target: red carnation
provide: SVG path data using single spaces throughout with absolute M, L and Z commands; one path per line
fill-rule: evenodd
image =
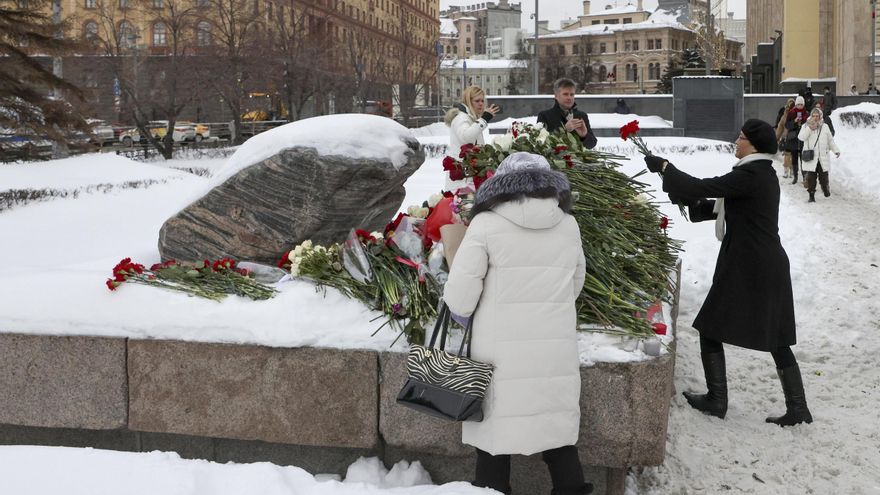
M 640 129 L 638 124 L 638 120 L 635 120 L 628 123 L 620 128 L 620 135 L 623 140 L 627 140 L 630 135 L 638 133 Z
M 567 169 L 568 168 L 573 168 L 574 164 L 572 160 L 572 156 L 567 154 L 562 157 L 566 162 Z
M 279 268 L 283 268 L 286 265 L 290 263 L 289 257 L 290 251 L 285 251 L 279 261 L 277 265 Z
M 667 331 L 667 325 L 663 323 L 659 322 L 656 322 L 652 324 L 652 328 L 655 333 L 655 334 L 662 335 L 666 335 Z
M 568 149 L 566 145 L 557 145 L 554 149 L 554 153 L 558 154 L 560 152 L 568 150 Z
M 458 167 L 458 163 L 454 158 L 450 156 L 446 156 L 443 160 L 443 169 L 447 171 L 450 171 L 455 169 Z
M 667 228 L 669 224 L 669 220 L 667 217 L 663 216 L 660 221 L 660 228 L 664 230 L 664 232 Z
M 115 291 L 118 286 L 118 282 L 113 280 L 114 279 L 107 279 L 106 284 L 109 290 L 114 291 Z

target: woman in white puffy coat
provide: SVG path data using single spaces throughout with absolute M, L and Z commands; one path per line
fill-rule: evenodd
M 802 169 L 806 174 L 807 189 L 809 194 L 808 202 L 815 202 L 815 196 L 817 177 L 825 197 L 830 197 L 829 174 L 830 166 L 829 151 L 833 151 L 838 158 L 840 155 L 840 151 L 834 140 L 833 135 L 828 125 L 824 122 L 822 110 L 814 107 L 806 124 L 799 130 L 798 139 L 803 142 L 803 151 L 814 150 L 814 156 L 812 160 L 802 160 Z
M 510 493 L 510 454 L 530 455 L 541 452 L 552 477 L 554 494 L 574 495 L 590 493 L 592 485 L 585 482 L 576 446 L 580 422 L 580 368 L 576 329 L 576 300 L 584 284 L 585 262 L 579 229 L 571 210 L 571 191 L 566 175 L 554 170 L 543 156 L 521 152 L 510 155 L 477 191 L 472 220 L 455 257 L 444 291 L 444 299 L 453 313 L 474 318 L 471 354 L 474 359 L 493 364 L 495 370 L 483 405 L 484 421 L 462 424 L 462 441 L 477 448 L 475 485 Z
M 461 146 L 466 144 L 479 145 L 485 144 L 483 133 L 488 126 L 488 122 L 501 110 L 495 105 L 486 106 L 486 96 L 484 91 L 477 86 L 470 86 L 464 90 L 461 104 L 457 104 L 446 113 L 445 120 L 446 125 L 450 127 L 450 142 L 447 154 L 454 158 L 459 159 Z M 465 181 L 452 181 L 447 177 L 446 189 L 453 191 L 465 185 Z

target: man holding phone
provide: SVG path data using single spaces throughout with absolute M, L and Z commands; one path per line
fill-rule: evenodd
M 597 139 L 592 131 L 587 114 L 576 109 L 575 97 L 576 93 L 576 85 L 574 81 L 568 78 L 561 78 L 554 82 L 554 93 L 555 103 L 553 107 L 538 114 L 537 122 L 542 124 L 550 132 L 563 127 L 569 132 L 576 134 L 586 148 L 593 149 L 597 143 Z

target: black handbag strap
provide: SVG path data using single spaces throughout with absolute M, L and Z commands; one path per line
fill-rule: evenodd
M 428 346 L 433 349 L 439 335 L 440 339 L 440 350 L 445 350 L 445 345 L 449 330 L 451 316 L 451 312 L 445 302 L 441 302 L 441 306 L 438 315 Z M 465 357 L 471 358 L 471 345 L 472 330 L 475 311 L 468 320 L 459 350 L 456 356 L 461 357 L 465 349 L 465 345 L 467 345 Z
M 445 302 L 441 302 L 441 306 L 438 312 L 438 316 L 428 345 L 429 348 L 434 348 L 438 335 L 440 335 L 440 349 L 445 350 L 445 343 L 449 325 L 450 311 Z
M 822 124 L 820 124 L 819 131 L 817 134 L 817 136 L 816 140 L 814 144 L 814 148 L 812 149 L 816 149 L 817 148 L 819 139 L 821 135 L 822 129 L 825 126 Z

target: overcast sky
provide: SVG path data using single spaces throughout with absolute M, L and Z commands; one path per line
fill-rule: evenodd
M 575 17 L 583 13 L 582 0 L 540 0 L 539 9 L 540 20 L 549 20 L 551 29 L 558 28 L 560 19 Z M 522 3 L 523 17 L 523 27 L 533 32 L 534 21 L 529 18 L 534 10 L 535 0 L 511 0 L 511 3 Z M 746 12 L 746 0 L 726 0 L 727 10 L 735 13 L 735 18 L 745 18 Z M 592 0 L 591 9 L 594 14 L 609 4 L 621 6 L 631 3 L 635 4 L 637 0 Z M 487 0 L 440 0 L 441 11 L 451 5 L 471 5 L 483 2 Z M 653 11 L 657 5 L 657 0 L 643 0 L 643 5 L 646 10 Z M 722 0 L 714 0 L 713 4 L 720 5 Z

